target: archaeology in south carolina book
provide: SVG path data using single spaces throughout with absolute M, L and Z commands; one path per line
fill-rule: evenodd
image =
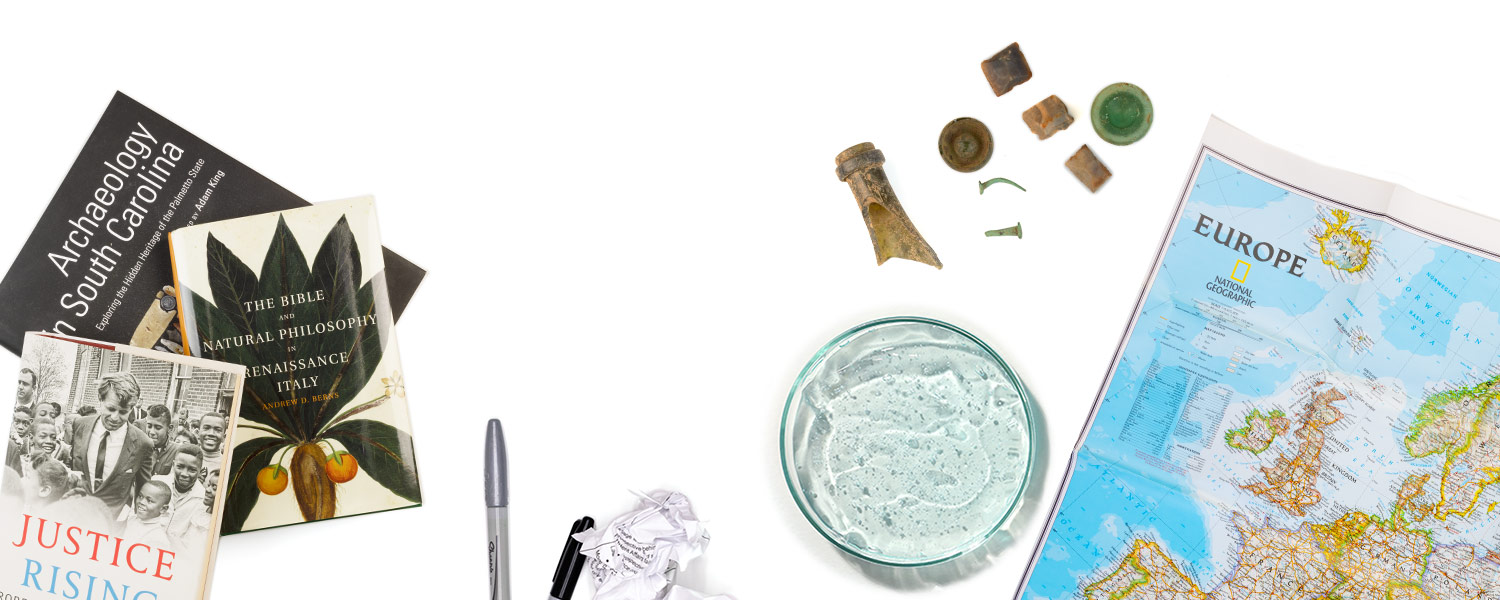
M 195 600 L 208 597 L 225 499 L 218 491 L 229 461 L 224 445 L 233 442 L 233 425 L 243 389 L 245 367 L 123 345 L 34 332 L 25 334 L 18 397 L 5 457 L 4 488 L 0 501 L 0 597 L 33 599 Z M 208 427 L 197 436 L 173 429 L 178 416 L 193 413 Z
M 183 338 L 175 325 L 179 303 L 164 242 L 168 232 L 188 225 L 305 206 L 305 201 L 122 93 L 116 94 L 0 284 L 0 346 L 18 353 L 25 331 L 45 331 L 181 353 Z M 394 316 L 400 316 L 426 272 L 392 252 L 384 251 Z M 15 214 L 27 214 L 32 210 L 23 207 Z
M 225 534 L 414 506 L 421 502 L 406 396 L 385 279 L 374 200 L 366 197 L 182 228 L 170 234 L 171 255 L 182 302 L 180 324 L 192 355 L 246 365 L 248 372 L 230 474 L 221 483 L 228 498 L 223 530 Z

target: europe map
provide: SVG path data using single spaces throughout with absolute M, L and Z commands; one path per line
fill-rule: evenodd
M 1281 185 L 1205 150 L 1181 211 L 1075 461 L 1055 515 L 1020 596 L 1028 600 L 1227 600 L 1500 599 L 1500 258 Z

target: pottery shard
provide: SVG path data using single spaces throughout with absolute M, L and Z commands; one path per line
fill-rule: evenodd
M 981 63 L 982 69 L 996 96 L 1001 96 L 1015 87 L 1029 80 L 1032 74 L 1024 55 L 1017 43 L 1012 43 L 990 58 Z
M 1108 168 L 1101 163 L 1087 145 L 1083 145 L 1075 154 L 1066 161 L 1067 168 L 1092 192 L 1096 192 L 1112 175 Z
M 1056 95 L 1052 95 L 1023 112 L 1023 119 L 1032 132 L 1037 135 L 1040 140 L 1045 140 L 1057 132 L 1067 128 L 1075 121 L 1068 111 L 1066 106 Z

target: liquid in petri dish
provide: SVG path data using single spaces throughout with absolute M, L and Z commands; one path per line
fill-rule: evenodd
M 918 564 L 947 559 L 977 546 L 996 530 L 1017 501 L 1028 476 L 1031 448 L 1031 425 L 1022 396 L 1006 371 L 989 350 L 967 336 L 939 324 L 919 321 L 894 321 L 856 331 L 801 378 L 800 404 L 794 396 L 793 463 L 807 508 L 826 531 L 858 555 L 901 564 Z

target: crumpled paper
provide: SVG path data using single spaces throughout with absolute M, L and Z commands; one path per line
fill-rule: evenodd
M 573 535 L 582 545 L 581 552 L 589 558 L 588 566 L 595 583 L 595 600 L 734 600 L 728 595 L 709 596 L 674 584 L 677 571 L 703 552 L 711 538 L 694 513 L 690 501 L 681 493 L 659 490 L 643 496 L 638 509 L 622 515 L 603 527 L 595 527 Z

